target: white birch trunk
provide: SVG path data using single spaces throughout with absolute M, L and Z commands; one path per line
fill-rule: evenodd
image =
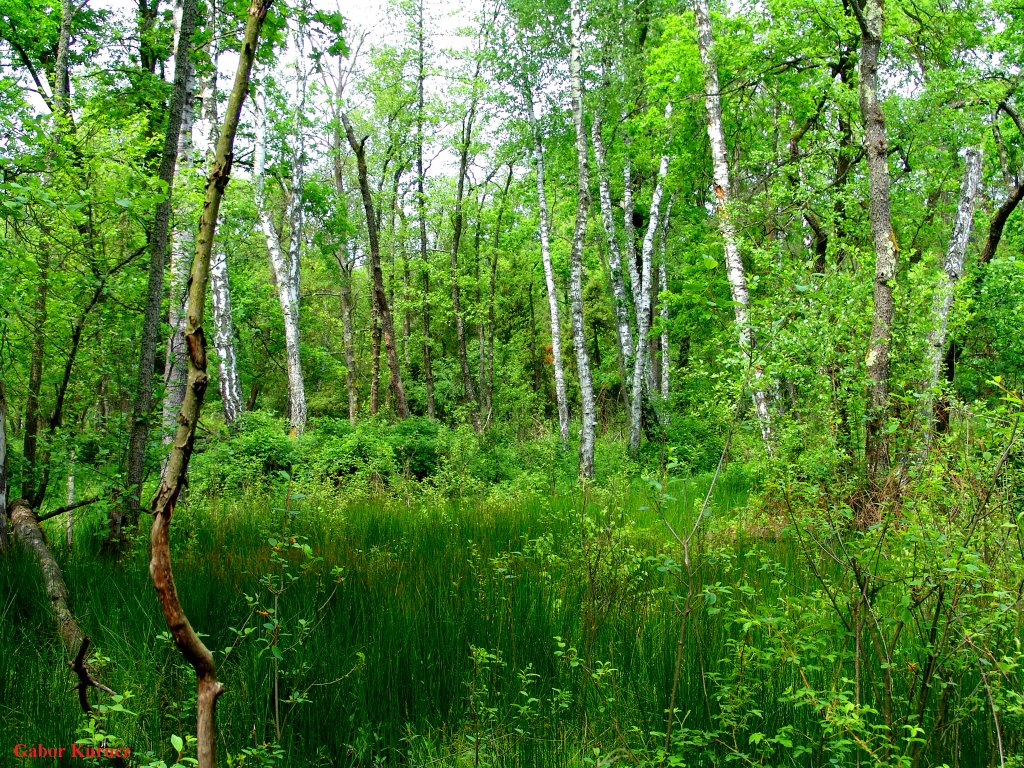
M 981 178 L 981 149 L 969 148 L 964 153 L 965 165 L 958 205 L 953 228 L 933 301 L 933 323 L 928 338 L 928 377 L 921 406 L 921 419 L 925 432 L 925 454 L 930 446 L 933 422 L 933 399 L 938 388 L 940 371 L 945 344 L 949 317 L 953 303 L 955 286 L 962 274 L 966 250 L 973 223 L 976 198 Z
M 636 352 L 633 361 L 632 386 L 630 406 L 630 449 L 633 453 L 639 450 L 641 438 L 644 391 L 648 373 L 649 355 L 648 335 L 650 327 L 652 300 L 652 272 L 654 244 L 660 221 L 660 210 L 669 163 L 669 155 L 663 155 L 660 160 L 656 184 L 653 192 L 649 218 L 641 250 L 640 289 L 635 293 L 637 320 Z M 665 107 L 665 122 L 671 117 L 672 106 L 670 102 Z
M 305 69 L 302 32 L 297 37 L 299 70 L 296 83 L 296 108 L 292 173 L 285 219 L 288 230 L 287 254 L 283 251 L 269 210 L 266 205 L 263 194 L 266 157 L 266 111 L 262 109 L 257 128 L 257 139 L 254 172 L 258 212 L 276 281 L 285 330 L 286 357 L 289 397 L 289 418 L 293 434 L 299 434 L 304 430 L 306 421 L 306 405 L 300 355 L 299 307 L 299 267 L 302 221 L 302 194 L 304 151 L 302 123 L 305 101 Z
M 661 354 L 661 372 L 660 389 L 663 402 L 668 400 L 670 389 L 670 359 L 668 325 L 669 316 L 667 303 L 663 300 L 658 303 L 661 322 L 660 350 Z M 667 242 L 670 214 L 673 202 L 671 197 L 661 221 L 661 231 L 659 269 L 659 282 L 662 292 L 667 291 Z M 667 412 L 662 419 L 667 420 Z
M 214 344 L 219 360 L 219 388 L 225 420 L 228 425 L 234 423 L 243 411 L 243 402 L 234 346 L 229 283 L 226 253 L 215 253 L 211 256 L 210 279 L 214 329 Z
M 623 172 L 624 180 L 623 205 L 624 215 L 625 258 L 630 281 L 630 290 L 633 301 L 633 308 L 634 322 L 637 321 L 638 308 L 641 279 L 637 264 L 636 239 L 636 233 L 633 221 L 634 209 L 632 171 L 629 149 L 632 142 L 627 132 L 623 132 L 623 143 L 625 147 Z
M 569 64 L 573 118 L 576 135 L 577 167 L 578 178 L 576 219 L 570 256 L 570 280 L 571 324 L 581 396 L 581 418 L 579 475 L 583 479 L 591 479 L 594 475 L 594 458 L 596 427 L 596 409 L 584 329 L 583 290 L 583 245 L 590 203 L 588 151 L 583 112 L 583 88 L 580 41 L 583 21 L 580 0 L 570 0 L 570 59 Z
M 694 7 L 699 52 L 704 71 L 705 103 L 707 118 L 707 126 L 712 158 L 719 229 L 723 239 L 727 272 L 733 302 L 740 349 L 753 369 L 752 397 L 766 451 L 772 455 L 772 438 L 770 416 L 761 367 L 754 362 L 756 336 L 750 321 L 750 298 L 736 232 L 729 214 L 730 183 L 727 151 L 723 130 L 718 75 L 713 36 L 707 0 L 695 0 Z
M 539 231 L 542 261 L 545 277 L 549 308 L 553 364 L 560 437 L 564 444 L 569 440 L 569 417 L 567 396 L 561 347 L 560 324 L 557 290 L 555 283 L 550 250 L 550 230 L 549 215 L 545 190 L 543 144 L 535 114 L 532 93 L 528 87 L 524 89 L 528 117 L 533 137 L 533 150 L 536 173 L 539 215 Z
M 592 137 L 599 181 L 600 206 L 602 221 L 609 247 L 609 257 L 608 264 L 613 297 L 613 307 L 616 321 L 618 346 L 620 355 L 620 365 L 625 378 L 625 372 L 630 370 L 633 353 L 633 340 L 629 317 L 629 302 L 624 283 L 622 269 L 622 257 L 615 226 L 608 171 L 606 151 L 601 133 L 601 120 L 599 114 L 595 111 L 592 124 Z

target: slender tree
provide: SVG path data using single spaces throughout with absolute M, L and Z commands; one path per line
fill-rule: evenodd
M 932 435 L 934 394 L 938 386 L 949 316 L 953 303 L 955 286 L 962 274 L 967 246 L 973 223 L 975 204 L 981 177 L 981 150 L 970 148 L 964 152 L 964 172 L 953 229 L 942 265 L 938 283 L 933 299 L 932 326 L 928 335 L 927 355 L 928 359 L 928 376 L 922 401 L 922 416 L 924 452 L 928 451 Z
M 173 186 L 178 155 L 178 145 L 192 63 L 191 56 L 187 54 L 196 22 L 198 0 L 184 0 L 178 39 L 179 50 L 176 56 L 174 81 L 168 113 L 168 120 L 158 176 L 166 187 L 166 194 L 157 207 L 150 239 L 151 251 L 143 330 L 141 340 L 136 393 L 133 405 L 127 464 L 127 494 L 124 507 L 118 504 L 110 506 L 108 544 L 119 541 L 124 523 L 134 525 L 138 519 L 145 463 L 146 447 L 150 431 L 150 417 L 153 406 L 153 376 L 163 290 L 165 264 L 168 257 L 168 242 Z
M 348 141 L 357 161 L 357 171 L 366 220 L 370 253 L 371 288 L 379 317 L 390 374 L 396 412 L 401 419 L 409 417 L 409 411 L 403 384 L 394 334 L 392 316 L 385 291 L 380 258 L 380 251 L 376 213 L 369 182 L 365 151 L 365 143 L 369 136 L 359 140 L 346 112 L 341 111 L 340 115 Z
M 873 317 L 866 367 L 869 384 L 868 410 L 866 422 L 865 453 L 868 476 L 875 483 L 880 483 L 891 464 L 887 423 L 889 412 L 890 349 L 894 311 L 893 291 L 895 286 L 898 250 L 896 236 L 891 224 L 888 157 L 885 120 L 879 97 L 879 60 L 884 22 L 884 0 L 864 0 L 863 6 L 853 3 L 861 30 L 859 101 L 864 128 L 864 147 L 868 166 L 869 188 L 869 214 L 875 254 Z
M 560 436 L 563 443 L 567 443 L 569 436 L 569 413 L 561 346 L 561 336 L 558 297 L 551 258 L 550 243 L 550 223 L 545 186 L 544 146 L 534 109 L 532 90 L 527 84 L 522 89 L 533 141 L 533 150 L 538 200 L 539 230 L 541 255 L 549 306 L 552 359 Z
M 715 201 L 719 230 L 723 239 L 727 273 L 734 307 L 735 322 L 739 333 L 739 345 L 742 352 L 749 360 L 754 372 L 752 396 L 764 443 L 768 452 L 772 451 L 771 422 L 761 366 L 755 362 L 756 337 L 750 318 L 750 299 L 746 275 L 739 248 L 739 242 L 729 209 L 731 187 L 728 156 L 723 127 L 718 70 L 713 33 L 707 0 L 695 0 L 694 7 L 698 48 L 703 68 L 707 132 L 710 144 L 713 169 Z
M 571 322 L 581 396 L 581 418 L 579 475 L 584 479 L 593 479 L 596 427 L 596 408 L 584 327 L 583 288 L 583 248 L 590 203 L 588 145 L 583 112 L 583 79 L 581 57 L 581 39 L 583 24 L 583 15 L 580 0 L 570 0 L 570 52 L 569 65 L 573 120 L 576 136 L 577 174 L 577 209 L 570 258 L 570 282 Z
M 195 434 L 208 381 L 206 345 L 203 326 L 207 281 L 220 204 L 230 178 L 234 141 L 244 100 L 248 92 L 250 76 L 269 2 L 256 0 L 249 6 L 237 69 L 215 155 L 207 180 L 204 204 L 196 239 L 196 251 L 192 264 L 187 309 L 186 342 L 189 358 L 187 385 L 169 458 L 158 490 L 152 501 L 151 556 L 149 570 L 166 623 L 180 652 L 195 671 L 197 679 L 197 768 L 216 768 L 216 703 L 224 688 L 217 678 L 213 656 L 192 627 L 182 607 L 172 573 L 170 551 L 170 523 L 177 500 L 186 479 L 188 466 L 194 447 Z

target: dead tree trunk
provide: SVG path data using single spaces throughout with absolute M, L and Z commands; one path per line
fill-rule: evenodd
M 204 396 L 208 384 L 206 343 L 203 328 L 205 294 L 219 207 L 230 178 L 234 141 L 244 100 L 248 92 L 251 71 L 269 4 L 266 0 L 255 0 L 250 4 L 234 83 L 229 99 L 211 170 L 207 179 L 203 212 L 200 219 L 190 280 L 187 310 L 186 343 L 189 355 L 189 369 L 186 388 L 173 445 L 159 489 L 152 502 L 151 555 L 149 570 L 168 627 L 178 648 L 197 675 L 197 748 L 198 768 L 214 768 L 216 763 L 216 702 L 224 688 L 217 679 L 213 656 L 193 629 L 180 603 L 171 568 L 170 545 L 170 523 L 177 499 L 184 485 Z

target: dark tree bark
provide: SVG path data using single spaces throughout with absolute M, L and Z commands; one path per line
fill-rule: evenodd
M 149 437 L 151 412 L 153 408 L 153 380 L 163 292 L 165 267 L 168 257 L 171 196 L 178 154 L 178 143 L 192 65 L 191 58 L 187 53 L 195 27 L 197 14 L 197 0 L 184 0 L 179 37 L 179 49 L 175 57 L 175 75 L 158 177 L 166 184 L 166 194 L 157 207 L 150 238 L 151 253 L 144 320 L 139 359 L 136 395 L 134 399 L 127 462 L 127 495 L 123 503 L 111 505 L 107 545 L 115 545 L 121 538 L 124 524 L 135 525 L 138 519 L 145 462 L 146 446 Z
M 372 287 L 377 306 L 391 378 L 391 384 L 394 395 L 396 412 L 400 418 L 405 419 L 409 414 L 408 406 L 402 380 L 394 334 L 392 317 L 385 293 L 381 265 L 376 213 L 369 184 L 367 166 L 365 156 L 365 137 L 361 142 L 357 137 L 346 113 L 342 112 L 341 117 L 349 143 L 356 157 L 360 190 L 365 212 L 370 250 Z
M 893 293 L 896 279 L 897 257 L 897 242 L 891 223 L 887 142 L 885 120 L 878 94 L 879 82 L 879 59 L 884 21 L 884 0 L 864 0 L 863 8 L 856 9 L 861 30 L 860 75 L 860 107 L 864 128 L 864 144 L 869 174 L 869 213 L 875 253 L 874 301 L 873 320 L 866 366 L 869 383 L 865 444 L 865 456 L 869 480 L 878 485 L 883 481 L 891 464 L 890 447 L 886 428 L 889 412 L 890 349 L 894 311 Z
M 207 179 L 205 197 L 196 240 L 196 250 L 190 274 L 185 338 L 189 356 L 189 369 L 186 387 L 173 444 L 159 488 L 152 501 L 151 556 L 149 570 L 165 620 L 179 650 L 195 671 L 197 679 L 197 755 L 199 768 L 214 768 L 216 764 L 216 701 L 224 690 L 217 678 L 213 656 L 192 627 L 179 600 L 171 567 L 170 546 L 170 523 L 177 500 L 185 482 L 203 400 L 208 384 L 206 343 L 203 328 L 206 289 L 219 208 L 230 177 L 234 142 L 243 102 L 248 93 L 251 69 L 255 59 L 260 33 L 269 5 L 265 0 L 255 0 L 248 8 L 247 21 L 234 83 L 229 99 L 214 159 Z

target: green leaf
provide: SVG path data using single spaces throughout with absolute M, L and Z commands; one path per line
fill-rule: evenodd
M 182 738 L 176 734 L 172 734 L 170 739 L 172 746 L 176 752 L 180 754 L 184 747 L 184 743 Z

